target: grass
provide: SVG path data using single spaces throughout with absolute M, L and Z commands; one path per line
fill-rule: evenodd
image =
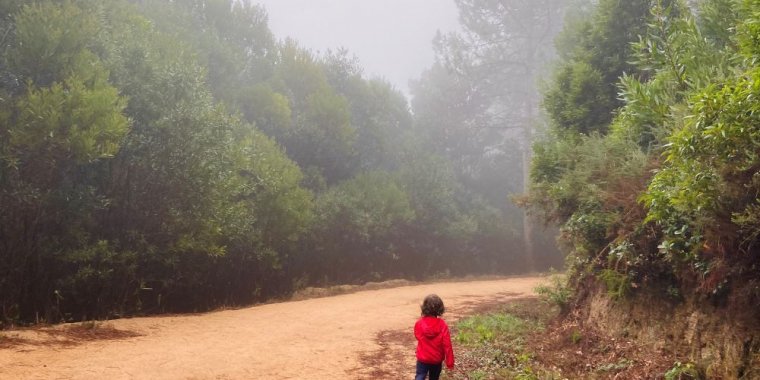
M 531 322 L 511 314 L 501 313 L 474 316 L 460 321 L 457 325 L 457 332 L 455 339 L 459 344 L 472 345 L 480 343 L 489 343 L 495 340 L 503 341 L 508 340 L 514 341 L 519 339 L 530 327 Z
M 454 340 L 457 350 L 457 367 L 454 371 L 446 372 L 442 378 L 446 380 L 457 380 L 520 379 L 524 380 L 559 379 L 558 375 L 542 368 L 535 360 L 535 354 L 530 351 L 525 343 L 529 336 L 542 332 L 547 322 L 558 313 L 557 308 L 535 299 L 509 303 L 503 309 L 469 317 L 459 321 L 453 326 Z
M 485 380 L 508 379 L 534 380 L 575 379 L 660 378 L 668 380 L 697 380 L 706 378 L 704 369 L 693 363 L 679 362 L 686 354 L 668 349 L 656 349 L 638 342 L 625 331 L 603 331 L 584 323 L 583 316 L 577 313 L 567 313 L 574 302 L 565 276 L 554 275 L 547 285 L 536 290 L 540 297 L 519 300 L 481 310 L 479 314 L 462 319 L 451 327 L 457 365 L 454 370 L 444 372 L 443 380 Z M 626 275 L 608 271 L 602 274 L 609 297 L 615 300 L 624 298 L 630 290 L 630 280 Z
M 676 362 L 674 366 L 667 372 L 666 372 L 664 376 L 666 380 L 680 380 L 693 379 L 697 380 L 703 378 L 702 375 L 696 366 L 692 363 L 686 363 Z

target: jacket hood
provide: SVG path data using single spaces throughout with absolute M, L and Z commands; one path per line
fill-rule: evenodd
M 429 338 L 433 338 L 440 334 L 442 330 L 441 325 L 442 322 L 441 319 L 434 317 L 424 317 L 421 321 L 420 325 L 422 333 L 425 337 Z

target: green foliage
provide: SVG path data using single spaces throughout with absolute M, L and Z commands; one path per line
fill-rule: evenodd
M 1 67 L 27 87 L 22 91 L 10 87 L 0 103 L 0 160 L 0 199 L 5 211 L 0 218 L 0 236 L 12 237 L 0 250 L 4 265 L 0 274 L 2 317 L 30 320 L 39 312 L 48 321 L 103 317 L 156 310 L 193 310 L 226 303 L 241 303 L 288 291 L 274 286 L 260 289 L 282 269 L 283 255 L 292 249 L 311 224 L 312 195 L 301 187 L 302 172 L 272 140 L 232 115 L 213 98 L 206 81 L 206 70 L 197 62 L 192 46 L 159 31 L 128 2 L 40 2 L 19 6 L 11 20 L 14 32 Z M 254 11 L 245 4 L 229 8 L 237 15 Z M 170 7 L 166 14 L 180 15 L 182 3 Z M 225 2 L 217 2 L 208 12 L 226 9 Z M 161 26 L 182 21 L 168 16 Z
M 612 299 L 617 300 L 623 299 L 628 295 L 631 290 L 631 280 L 628 275 L 624 273 L 620 273 L 610 269 L 605 269 L 600 272 L 599 277 L 605 285 L 607 290 L 607 293 Z
M 750 60 L 749 65 L 755 64 L 760 53 L 760 25 L 758 25 L 758 19 L 760 16 L 758 12 L 759 5 L 754 1 L 750 0 L 744 0 L 741 6 L 736 7 L 739 11 L 739 17 L 737 17 L 738 25 L 736 25 L 736 39 L 737 37 L 740 52 L 745 58 Z M 734 21 L 730 19 L 728 21 Z
M 536 354 L 528 350 L 526 343 L 533 339 L 532 335 L 541 335 L 544 327 L 555 315 L 551 306 L 527 301 L 507 304 L 507 309 L 501 312 L 477 315 L 462 319 L 453 328 L 453 338 L 457 346 L 457 370 L 445 373 L 446 378 L 457 379 L 471 379 L 474 375 L 489 379 L 558 379 L 562 377 L 557 373 L 542 367 L 536 358 Z
M 490 343 L 497 339 L 500 340 L 513 339 L 525 333 L 525 331 L 531 327 L 526 321 L 510 314 L 491 314 L 487 315 L 470 317 L 460 321 L 456 324 L 457 333 L 455 337 L 455 341 L 461 344 L 469 345 Z
M 586 62 L 578 61 L 569 61 L 556 70 L 552 86 L 544 93 L 544 107 L 557 126 L 573 133 L 591 134 L 593 132 L 605 132 L 610 120 L 611 100 L 606 89 L 602 73 Z
M 407 195 L 390 174 L 383 172 L 369 172 L 342 183 L 317 198 L 314 242 L 318 242 L 318 253 L 309 259 L 315 261 L 308 270 L 314 274 L 326 274 L 339 283 L 352 283 L 361 280 L 375 280 L 386 275 L 400 258 L 399 236 L 415 216 Z
M 39 158 L 49 154 L 55 157 L 70 157 L 77 163 L 87 163 L 100 159 L 113 157 L 117 153 L 128 130 L 128 119 L 122 114 L 127 102 L 118 95 L 117 90 L 109 85 L 101 78 L 95 78 L 89 83 L 73 76 L 63 83 L 55 83 L 49 88 L 40 88 L 30 87 L 27 94 L 17 101 L 15 123 L 7 128 L 9 150 L 21 153 L 13 156 L 29 155 Z
M 60 265 L 70 266 L 72 274 L 60 279 L 56 285 L 56 292 L 61 296 L 57 301 L 57 307 L 65 319 L 75 318 L 66 311 L 75 311 L 86 320 L 88 316 L 93 317 L 121 317 L 125 311 L 123 307 L 133 301 L 134 294 L 138 280 L 137 271 L 137 255 L 133 252 L 118 251 L 113 245 L 106 241 L 100 241 L 91 245 L 68 252 L 62 257 Z
M 358 176 L 334 188 L 320 198 L 317 212 L 321 219 L 319 224 L 323 226 L 340 226 L 357 234 L 359 239 L 366 241 L 372 237 L 383 235 L 395 226 L 409 222 L 414 216 L 407 196 L 387 173 L 373 172 Z
M 596 369 L 597 372 L 618 372 L 622 370 L 629 368 L 633 363 L 630 359 L 624 358 L 620 358 L 617 362 L 613 363 L 609 363 L 598 366 Z
M 236 199 L 244 201 L 251 215 L 258 215 L 253 222 L 265 240 L 279 244 L 298 239 L 312 223 L 312 194 L 300 186 L 303 176 L 297 165 L 286 156 L 275 142 L 256 130 L 242 131 L 247 135 L 239 141 L 239 150 L 235 159 L 239 171 L 234 183 L 237 187 Z
M 754 229 L 752 225 L 756 188 L 755 172 L 759 162 L 757 156 L 757 130 L 749 126 L 756 123 L 754 115 L 757 109 L 756 97 L 760 83 L 760 71 L 750 68 L 732 78 L 724 81 L 721 76 L 715 79 L 721 84 L 704 86 L 692 95 L 689 109 L 691 116 L 670 137 L 666 152 L 666 163 L 662 170 L 653 178 L 648 191 L 642 198 L 649 208 L 648 220 L 659 221 L 666 232 L 665 248 L 670 248 L 672 241 L 680 242 L 679 251 L 696 255 L 702 248 L 706 234 L 725 212 L 734 216 L 733 223 L 738 223 L 751 237 Z M 749 45 L 748 38 L 741 37 L 745 47 Z
M 647 151 L 656 148 L 665 143 L 674 129 L 678 128 L 685 117 L 685 102 L 688 93 L 694 89 L 701 88 L 729 74 L 729 68 L 734 56 L 727 53 L 704 36 L 693 16 L 678 16 L 679 8 L 674 5 L 666 8 L 658 4 L 652 10 L 653 19 L 648 26 L 648 33 L 633 44 L 634 54 L 633 60 L 642 71 L 650 76 L 645 82 L 625 75 L 622 80 L 622 97 L 625 101 L 625 107 L 621 110 L 620 125 L 617 132 L 627 133 L 639 139 L 641 147 Z
M 625 138 L 605 137 L 594 135 L 570 139 L 550 138 L 546 141 L 537 143 L 531 174 L 533 182 L 528 203 L 539 209 L 547 220 L 562 223 L 563 240 L 582 257 L 593 255 L 606 246 L 611 232 L 621 221 L 625 213 L 636 207 L 636 202 L 618 194 L 638 185 L 640 178 L 646 174 L 647 158 L 638 148 L 635 142 Z
M 521 162 L 518 143 L 492 144 L 504 134 L 494 129 L 470 139 L 470 127 L 500 125 L 498 118 L 479 123 L 489 103 L 481 98 L 476 108 L 453 108 L 471 96 L 475 78 L 465 83 L 445 73 L 426 84 L 414 118 L 403 95 L 383 81 L 366 79 L 356 61 L 344 51 L 317 55 L 290 41 L 276 42 L 267 25 L 265 9 L 248 1 L 131 1 L 127 0 L 17 1 L 0 1 L 0 229 L 0 320 L 17 322 L 89 319 L 168 311 L 192 311 L 253 302 L 290 293 L 294 286 L 400 277 L 421 278 L 435 274 L 496 273 L 520 269 L 522 258 L 518 253 L 519 212 L 506 203 L 505 193 L 521 190 L 519 166 L 504 171 L 505 164 Z M 472 27 L 498 10 L 485 2 L 468 5 L 485 11 L 471 14 Z M 548 53 L 534 44 L 521 44 L 520 49 L 538 54 L 535 62 L 544 62 Z M 495 33 L 472 29 L 493 43 Z M 514 49 L 513 41 L 492 51 Z M 510 77 L 531 81 L 510 69 Z M 516 27 L 502 19 L 500 28 Z M 560 8 L 546 7 L 557 17 Z
M 580 343 L 583 338 L 583 337 L 580 331 L 576 330 L 573 330 L 570 336 L 570 339 L 571 343 L 576 344 L 576 345 Z
M 566 44 L 559 47 L 563 59 L 554 71 L 554 76 L 544 91 L 544 106 L 555 128 L 576 133 L 590 134 L 596 132 L 605 133 L 613 117 L 613 111 L 623 104 L 618 98 L 616 85 L 619 77 L 625 73 L 632 75 L 637 75 L 640 69 L 632 64 L 630 45 L 641 35 L 645 34 L 651 4 L 652 0 L 638 0 L 621 2 L 614 0 L 601 0 L 592 12 L 569 22 L 558 39 Z
M 535 290 L 538 295 L 545 301 L 560 308 L 560 313 L 563 314 L 569 311 L 571 299 L 573 295 L 571 289 L 568 285 L 566 276 L 560 275 L 556 275 L 556 274 L 551 277 L 549 285 L 544 285 L 538 286 Z
M 355 164 L 353 169 L 362 171 L 383 170 L 396 170 L 400 165 L 403 152 L 408 148 L 408 140 L 413 138 L 412 119 L 406 98 L 392 87 L 389 83 L 377 79 L 365 80 L 362 76 L 362 70 L 356 57 L 350 56 L 346 49 L 340 49 L 336 52 L 329 51 L 322 57 L 321 61 L 328 83 L 341 96 L 347 100 L 350 113 L 350 124 L 355 130 L 355 138 L 353 143 Z
M 703 377 L 700 372 L 697 368 L 693 363 L 686 363 L 676 362 L 673 367 L 664 374 L 665 380 L 675 380 L 698 379 L 702 379 Z
M 454 174 L 450 164 L 439 156 L 428 155 L 426 156 L 415 156 L 407 159 L 407 164 L 400 171 L 400 181 L 408 193 L 411 205 L 416 211 L 417 221 L 436 230 L 445 230 L 459 217 L 455 199 L 458 185 L 454 178 Z
M 731 281 L 756 275 L 756 266 L 749 263 L 756 254 L 758 230 L 756 127 L 758 72 L 755 66 L 757 4 L 750 1 L 712 0 L 700 2 L 698 12 L 686 11 L 680 2 L 601 2 L 586 18 L 569 25 L 561 40 L 576 45 L 563 47 L 562 58 L 543 100 L 553 123 L 545 140 L 536 144 L 531 191 L 526 204 L 540 210 L 547 220 L 560 222 L 562 235 L 573 255 L 576 273 L 592 274 L 605 284 L 613 299 L 626 296 L 634 284 L 667 282 L 681 296 L 685 284 L 712 295 L 723 293 Z M 585 112 L 600 85 L 617 84 L 620 91 L 616 114 L 607 121 L 590 118 Z M 598 33 L 614 24 L 637 35 Z M 584 91 L 575 91 L 585 83 L 596 83 Z M 627 38 L 631 50 L 618 43 Z M 684 282 L 673 286 L 673 279 Z
M 740 15 L 739 10 L 743 0 L 705 0 L 699 2 L 698 23 L 700 31 L 716 45 L 722 47 L 727 47 L 735 42 L 734 39 L 735 26 L 739 24 Z
M 356 128 L 351 122 L 351 111 L 348 99 L 331 87 L 327 80 L 326 70 L 312 53 L 299 47 L 294 41 L 286 41 L 280 48 L 280 59 L 273 78 L 274 88 L 287 96 L 291 112 L 290 128 L 281 128 L 274 130 L 269 127 L 264 129 L 274 131 L 274 137 L 283 145 L 290 155 L 312 178 L 307 178 L 307 184 L 312 184 L 312 189 L 321 190 L 313 184 L 324 181 L 328 185 L 333 185 L 354 175 L 357 164 L 355 146 L 357 132 Z M 284 99 L 276 97 L 275 101 L 282 103 Z
M 51 1 L 25 4 L 14 18 L 16 43 L 11 49 L 10 54 L 11 68 L 20 76 L 28 79 L 34 84 L 40 86 L 49 86 L 54 82 L 70 77 L 86 78 L 92 64 L 99 60 L 91 50 L 95 47 L 96 39 L 102 27 L 93 9 L 81 7 L 69 1 L 58 4 Z
M 281 93 L 276 93 L 269 85 L 261 84 L 247 89 L 238 96 L 239 107 L 244 117 L 270 136 L 283 136 L 287 135 L 292 127 L 292 112 L 289 99 Z

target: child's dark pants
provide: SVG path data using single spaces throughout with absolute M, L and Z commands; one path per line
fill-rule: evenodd
M 415 380 L 425 380 L 426 375 L 429 373 L 429 380 L 438 380 L 442 370 L 442 362 L 436 365 L 423 363 L 417 360 L 416 371 L 416 376 Z

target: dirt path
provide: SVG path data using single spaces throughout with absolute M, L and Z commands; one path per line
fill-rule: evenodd
M 66 327 L 4 333 L 0 345 L 0 379 L 317 379 L 357 379 L 375 377 L 380 373 L 411 373 L 414 358 L 413 347 L 404 358 L 391 362 L 382 353 L 392 349 L 383 344 L 383 334 L 408 330 L 409 334 L 418 315 L 421 298 L 430 293 L 437 293 L 443 298 L 448 310 L 445 319 L 453 320 L 479 305 L 530 295 L 543 278 L 537 276 L 498 280 L 428 284 L 362 292 L 331 297 L 267 305 L 205 314 L 127 319 L 109 322 L 107 327 L 95 327 L 92 332 L 103 336 L 98 339 L 72 339 Z M 379 359 L 376 367 L 367 367 L 374 356 Z M 390 368 L 378 373 L 378 368 L 389 365 L 403 368 Z M 395 348 L 402 352 L 409 347 Z

